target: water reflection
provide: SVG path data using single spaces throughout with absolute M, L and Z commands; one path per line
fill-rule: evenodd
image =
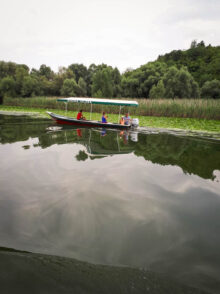
M 219 141 L 205 140 L 198 138 L 178 137 L 168 134 L 139 134 L 135 140 L 131 133 L 126 133 L 126 141 L 120 132 L 107 130 L 104 137 L 101 129 L 65 129 L 58 127 L 53 128 L 48 121 L 17 122 L 12 125 L 8 122 L 1 125 L 0 146 L 1 157 L 0 176 L 0 232 L 1 246 L 36 252 L 65 256 L 96 263 L 116 265 L 126 265 L 146 268 L 156 272 L 166 273 L 186 284 L 217 293 L 220 288 L 220 240 L 219 231 L 220 217 L 219 213 L 220 205 L 219 183 L 214 178 L 220 171 Z
M 137 156 L 142 157 L 151 162 L 162 165 L 168 165 L 179 166 L 186 174 L 194 174 L 206 179 L 215 179 L 214 171 L 220 169 L 220 146 L 219 141 L 211 140 L 206 140 L 201 138 L 176 136 L 169 134 L 141 134 L 134 131 L 111 131 L 104 129 L 79 129 L 64 128 L 57 126 L 51 126 L 50 121 L 41 119 L 38 123 L 29 117 L 13 117 L 0 115 L 1 132 L 0 143 L 4 144 L 16 142 L 25 141 L 29 138 L 38 138 L 38 142 L 30 146 L 24 143 L 23 148 L 28 150 L 32 147 L 48 148 L 54 144 L 76 143 L 85 146 L 88 158 L 101 158 L 108 155 L 128 153 L 132 152 Z

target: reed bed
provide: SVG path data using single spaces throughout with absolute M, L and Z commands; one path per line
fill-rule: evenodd
M 122 113 L 130 112 L 131 115 L 144 116 L 170 117 L 189 118 L 209 119 L 220 120 L 220 100 L 210 99 L 134 99 L 140 103 L 138 107 L 122 107 Z M 65 103 L 57 102 L 57 97 L 36 97 L 32 98 L 5 98 L 2 105 L 9 106 L 17 106 L 22 107 L 50 109 L 65 110 Z M 117 106 L 99 105 L 92 105 L 92 111 L 99 113 L 103 111 L 113 114 L 118 114 L 119 109 Z M 86 113 L 90 111 L 90 104 L 82 104 L 68 103 L 68 110 L 73 111 L 77 111 L 82 108 Z

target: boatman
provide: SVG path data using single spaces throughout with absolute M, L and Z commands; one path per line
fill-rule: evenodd
M 84 118 L 82 114 L 83 110 L 80 110 L 77 115 L 77 120 L 87 119 L 85 117 Z
M 131 116 L 130 118 L 129 113 L 126 113 L 123 119 L 124 119 L 124 124 L 126 125 L 130 125 L 131 123 Z

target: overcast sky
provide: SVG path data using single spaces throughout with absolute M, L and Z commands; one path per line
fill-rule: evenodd
M 144 0 L 15 0 L 0 0 L 0 60 L 26 64 L 31 68 L 37 68 L 44 63 L 57 72 L 59 66 L 67 66 L 73 63 L 82 63 L 88 67 L 92 62 L 96 64 L 105 63 L 114 67 L 117 66 L 121 72 L 128 68 L 136 68 L 150 61 L 154 61 L 159 55 L 167 53 L 173 50 L 190 48 L 191 41 L 195 39 L 199 42 L 204 39 L 205 44 L 220 45 L 220 0 L 156 0 L 150 1 Z

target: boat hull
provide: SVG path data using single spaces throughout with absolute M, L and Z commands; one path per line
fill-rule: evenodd
M 115 123 L 104 123 L 96 121 L 88 120 L 78 120 L 74 118 L 71 118 L 59 115 L 51 112 L 47 112 L 54 121 L 59 124 L 72 125 L 82 126 L 87 127 L 111 128 L 124 129 L 128 129 L 132 126 L 128 125 L 123 125 Z

